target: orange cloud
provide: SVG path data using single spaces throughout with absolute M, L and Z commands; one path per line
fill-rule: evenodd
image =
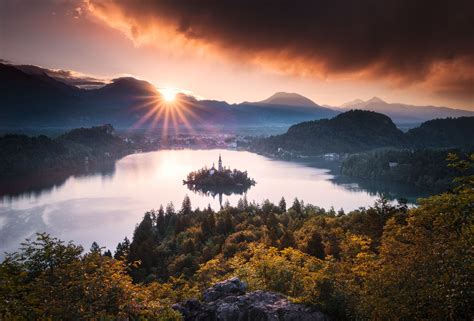
M 266 1 L 219 1 L 211 0 L 195 1 L 145 0 L 140 2 L 123 0 L 85 0 L 89 11 L 112 27 L 123 32 L 138 45 L 151 44 L 174 51 L 191 50 L 203 54 L 211 54 L 228 57 L 234 62 L 251 63 L 265 66 L 279 72 L 322 78 L 369 79 L 381 79 L 394 86 L 418 85 L 439 95 L 446 95 L 466 101 L 474 98 L 472 83 L 474 76 L 474 42 L 472 38 L 474 31 L 474 2 L 461 0 L 450 3 L 435 1 L 388 0 L 383 2 L 372 0 L 354 1 L 336 0 L 331 2 L 312 0 L 294 2 L 286 0 Z

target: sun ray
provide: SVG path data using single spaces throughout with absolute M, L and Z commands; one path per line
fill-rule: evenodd
M 161 134 L 164 145 L 166 144 L 171 132 L 176 135 L 183 131 L 194 135 L 196 127 L 201 123 L 200 110 L 202 107 L 193 97 L 185 94 L 185 93 L 173 88 L 160 88 L 153 94 L 136 97 L 139 102 L 134 108 L 138 111 L 143 111 L 141 117 L 136 121 L 132 127 L 133 129 L 142 128 L 146 128 L 146 132 L 152 132 L 154 129 L 161 128 Z M 201 139 L 197 140 L 198 145 Z

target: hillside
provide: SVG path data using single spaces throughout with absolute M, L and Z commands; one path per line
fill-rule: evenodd
M 438 193 L 449 189 L 452 185 L 452 181 L 456 175 L 456 171 L 448 167 L 447 155 L 450 153 L 463 154 L 458 150 L 448 150 L 440 149 L 432 150 L 428 149 L 424 150 L 393 150 L 390 149 L 363 153 L 354 154 L 343 160 L 341 166 L 341 174 L 348 176 L 361 178 L 367 180 L 377 180 L 387 182 L 398 182 L 406 184 L 409 186 L 415 186 L 427 191 Z
M 76 171 L 83 171 L 87 165 L 93 166 L 99 163 L 113 161 L 131 151 L 129 146 L 120 138 L 114 135 L 112 125 L 105 125 L 89 128 L 83 128 L 75 129 L 54 139 L 48 137 L 43 135 L 35 137 L 30 137 L 23 135 L 8 135 L 0 136 L 0 177 L 9 177 L 26 174 L 34 174 L 40 172 L 43 174 L 52 173 L 62 173 L 66 176 Z
M 28 124 L 41 126 L 42 122 L 48 122 L 48 118 L 59 117 L 66 119 L 74 115 L 70 112 L 79 105 L 80 98 L 79 89 L 67 85 L 43 74 L 39 75 L 30 75 L 23 72 L 10 65 L 0 64 L 0 102 L 2 106 L 0 110 L 0 126 L 5 127 L 13 127 L 19 124 Z M 55 106 L 67 106 L 70 108 L 58 108 Z
M 327 153 L 352 153 L 366 151 L 373 149 L 394 147 L 401 148 L 452 148 L 471 149 L 474 145 L 472 138 L 474 134 L 474 117 L 468 117 L 441 119 L 429 121 L 416 128 L 412 129 L 406 133 L 402 133 L 387 116 L 374 112 L 358 110 L 351 110 L 333 118 L 301 123 L 291 126 L 285 134 L 254 140 L 250 146 L 251 150 L 277 156 L 306 155 L 319 155 Z
M 354 110 L 339 115 L 331 119 L 327 119 L 305 122 L 291 126 L 285 134 L 255 141 L 252 148 L 258 151 L 274 153 L 280 149 L 284 151 L 307 155 L 315 155 L 327 153 L 348 153 L 388 146 L 398 146 L 403 144 L 404 140 L 403 134 L 387 116 L 373 112 Z
M 456 147 L 470 149 L 474 148 L 474 117 L 462 117 L 458 118 L 437 119 L 425 122 L 418 127 L 410 130 L 405 135 L 411 146 L 418 148 L 449 148 Z

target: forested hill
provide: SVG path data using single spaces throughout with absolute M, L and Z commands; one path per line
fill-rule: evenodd
M 279 149 L 307 154 L 321 154 L 334 152 L 339 153 L 348 153 L 388 146 L 401 146 L 404 142 L 404 135 L 395 125 L 390 118 L 382 114 L 368 111 L 354 110 L 341 114 L 331 119 L 325 119 L 300 123 L 290 127 L 287 133 L 255 141 L 253 148 L 258 151 L 269 152 L 275 152 Z
M 405 134 L 410 145 L 419 148 L 439 148 L 460 147 L 470 149 L 474 148 L 474 117 L 461 117 L 459 118 L 438 119 L 427 121 L 418 127 L 410 130 Z
M 457 172 L 448 166 L 448 153 L 463 154 L 458 150 L 433 149 L 411 150 L 394 150 L 386 149 L 351 155 L 342 161 L 341 168 L 341 173 L 348 176 L 357 177 L 365 179 L 389 181 L 404 183 L 410 186 L 417 186 L 427 191 L 436 192 L 440 192 L 451 188 L 453 180 Z M 474 174 L 469 172 L 470 175 Z
M 318 155 L 328 153 L 351 153 L 365 151 L 383 147 L 412 148 L 451 148 L 472 149 L 474 144 L 472 140 L 474 136 L 474 117 L 467 117 L 439 119 L 426 122 L 404 134 L 399 130 L 388 116 L 376 112 L 357 110 L 351 110 L 333 118 L 300 123 L 290 127 L 286 134 L 255 140 L 250 147 L 254 151 L 273 154 L 290 153 L 309 155 Z
M 14 135 L 12 134 L 0 136 L 0 176 L 9 176 L 42 172 L 42 173 L 64 171 L 68 172 L 80 168 L 84 168 L 85 164 L 92 165 L 109 160 L 113 160 L 124 155 L 129 152 L 131 147 L 119 137 L 114 134 L 114 128 L 110 125 L 103 125 L 90 128 L 83 128 L 75 129 L 54 139 L 42 135 L 35 137 L 29 137 L 25 135 Z

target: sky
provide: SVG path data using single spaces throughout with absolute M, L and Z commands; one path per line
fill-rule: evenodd
M 232 103 L 262 100 L 279 91 L 300 93 L 320 104 L 336 106 L 357 98 L 366 99 L 377 96 L 387 101 L 423 105 L 447 106 L 474 110 L 474 2 L 470 0 L 439 1 L 411 0 L 331 0 L 284 0 L 251 0 L 229 1 L 207 0 L 144 0 L 138 1 L 116 0 L 0 0 L 0 59 L 16 64 L 33 64 L 48 68 L 77 71 L 84 74 L 106 79 L 126 75 L 146 80 L 158 87 L 170 87 L 186 90 L 201 98 L 224 100 Z

